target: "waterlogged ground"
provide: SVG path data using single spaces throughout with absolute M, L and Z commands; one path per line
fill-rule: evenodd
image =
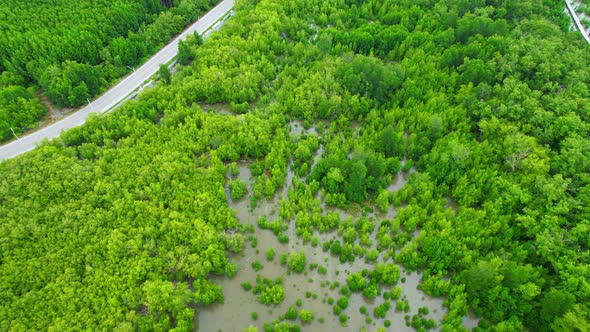
M 335 301 L 342 296 L 339 292 L 341 286 L 346 284 L 346 275 L 367 269 L 371 271 L 373 263 L 368 264 L 362 259 L 357 258 L 353 263 L 340 263 L 339 259 L 322 250 L 321 243 L 338 238 L 336 232 L 320 234 L 315 233 L 319 240 L 319 245 L 303 244 L 301 239 L 296 236 L 294 221 L 286 233 L 290 240 L 287 244 L 280 243 L 277 237 L 272 231 L 260 229 L 257 224 L 258 218 L 262 216 L 271 221 L 278 217 L 279 201 L 286 192 L 283 188 L 273 200 L 264 200 L 252 211 L 248 197 L 236 202 L 231 201 L 228 193 L 228 200 L 241 224 L 254 226 L 256 243 L 247 242 L 243 251 L 230 257 L 238 265 L 238 273 L 234 278 L 218 277 L 212 280 L 221 285 L 224 292 L 225 302 L 199 308 L 195 320 L 196 331 L 239 331 L 251 325 L 256 326 L 262 331 L 263 323 L 275 321 L 288 310 L 290 306 L 295 306 L 298 312 L 302 309 L 313 311 L 315 319 L 310 324 L 302 324 L 297 320 L 303 331 L 319 331 L 328 328 L 332 331 L 359 331 L 363 326 L 371 330 L 384 326 L 385 320 L 389 320 L 391 324 L 386 330 L 391 331 L 414 331 L 406 325 L 405 315 L 414 316 L 420 307 L 428 307 L 429 311 L 425 318 L 435 320 L 439 327 L 445 310 L 443 306 L 444 298 L 435 298 L 427 295 L 418 289 L 421 277 L 419 273 L 408 273 L 400 266 L 401 276 L 398 284 L 402 286 L 402 298 L 408 301 L 411 309 L 408 313 L 395 311 L 395 300 L 390 300 L 392 306 L 385 319 L 375 319 L 373 313 L 374 307 L 386 301 L 380 296 L 373 300 L 367 300 L 359 293 L 350 294 L 348 308 L 342 312 L 350 317 L 345 327 L 333 312 L 333 305 L 328 304 L 330 297 Z M 266 306 L 260 303 L 252 292 L 244 290 L 241 285 L 246 282 L 255 285 L 257 276 L 274 280 L 281 277 L 286 296 L 284 301 L 279 305 Z M 281 254 L 304 251 L 307 258 L 307 267 L 304 273 L 288 273 L 287 267 L 280 264 Z M 408 181 L 409 174 L 400 174 L 393 180 L 388 190 L 397 191 Z M 377 223 L 382 220 L 395 218 L 396 208 L 391 208 L 387 213 L 366 215 Z M 251 183 L 249 166 L 245 163 L 240 165 L 238 178 Z M 469 316 L 464 319 L 464 324 L 468 327 L 474 327 L 478 321 L 474 318 Z M 270 262 L 266 257 L 266 250 L 272 247 L 277 255 Z M 320 274 L 317 268 L 311 270 L 309 266 L 314 263 L 326 268 L 326 274 Z M 256 273 L 252 265 L 253 261 L 259 261 L 264 267 Z M 359 310 L 364 305 L 369 313 L 364 316 Z M 392 290 L 390 287 L 381 287 L 381 293 Z M 341 218 L 347 217 L 347 212 L 339 211 Z M 290 171 L 287 184 L 290 184 L 293 175 Z M 376 262 L 383 262 L 382 254 Z M 253 320 L 252 313 L 256 313 L 257 319 Z M 301 306 L 296 305 L 297 300 L 301 300 Z M 361 215 L 352 215 L 355 219 Z M 372 318 L 369 323 L 367 317 Z

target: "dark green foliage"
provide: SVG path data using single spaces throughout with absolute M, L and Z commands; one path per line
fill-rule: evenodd
M 339 292 L 341 294 L 347 297 L 350 296 L 351 292 L 347 286 L 345 285 L 346 286 L 342 286 Z
M 361 55 L 355 55 L 351 60 L 338 67 L 336 77 L 339 82 L 349 91 L 353 94 L 362 95 L 375 100 L 377 104 L 382 104 L 389 100 L 394 93 L 396 88 L 400 86 L 403 80 L 403 74 L 400 66 L 395 66 L 385 65 L 378 59 Z
M 387 157 L 402 157 L 405 152 L 405 143 L 403 137 L 403 133 L 397 131 L 390 125 L 389 125 L 383 129 L 377 142 L 377 151 L 381 152 Z
M 12 129 L 16 135 L 20 135 L 25 130 L 35 127 L 39 118 L 47 113 L 47 109 L 44 107 L 36 96 L 33 88 L 27 89 L 19 85 L 8 85 L 4 86 L 0 82 L 0 142 L 13 137 Z
M 326 197 L 328 204 L 343 207 L 345 202 L 340 199 L 343 198 L 349 201 L 360 203 L 370 196 L 369 195 L 377 192 L 382 188 L 386 187 L 385 176 L 388 170 L 386 166 L 388 161 L 381 155 L 376 153 L 372 150 L 364 148 L 358 148 L 352 154 L 350 158 L 345 157 L 344 151 L 339 151 L 335 154 L 322 158 L 313 169 L 310 178 L 319 182 L 329 195 Z
M 76 107 L 87 103 L 87 99 L 97 95 L 152 54 L 211 5 L 214 1 L 185 0 L 176 2 L 177 6 L 167 10 L 156 0 L 135 1 L 71 1 L 59 0 L 48 3 L 41 1 L 30 1 L 24 2 L 9 0 L 0 3 L 0 11 L 3 15 L 0 21 L 0 29 L 5 37 L 0 39 L 0 113 L 0 141 L 10 137 L 10 126 L 18 133 L 36 126 L 37 120 L 48 112 L 34 93 L 40 85 L 48 99 L 59 107 Z M 187 43 L 183 43 L 181 55 L 184 64 L 190 59 L 190 46 L 203 43 L 199 35 L 189 37 Z M 22 96 L 18 103 L 12 97 L 16 88 Z
M 344 296 L 345 297 L 340 297 L 336 302 L 339 307 L 343 310 L 345 310 L 348 306 L 348 298 Z
M 296 309 L 294 306 L 290 306 L 286 313 L 285 314 L 285 319 L 292 320 L 296 320 L 298 316 L 298 314 Z
M 482 261 L 464 272 L 461 276 L 467 286 L 467 293 L 471 299 L 479 299 L 479 303 L 476 308 L 485 308 L 487 312 L 487 316 L 498 321 L 503 317 L 507 316 L 509 309 L 512 313 L 516 312 L 522 315 L 527 314 L 532 308 L 529 301 L 538 294 L 540 287 L 542 287 L 545 281 L 535 269 L 530 265 L 520 266 L 513 262 L 509 261 L 503 264 L 500 260 L 496 259 L 489 262 Z M 489 298 L 481 294 L 484 290 L 489 291 L 489 289 L 495 289 L 498 293 L 497 298 L 501 300 L 504 305 L 498 305 L 497 299 L 494 303 L 487 302 Z M 570 297 L 563 297 L 564 302 L 561 304 L 563 309 L 568 309 L 568 301 L 570 309 L 573 304 Z M 548 293 L 547 299 L 551 298 L 556 292 Z
M 341 314 L 339 317 L 339 320 L 342 326 L 346 326 L 348 325 L 348 321 L 349 317 L 345 314 Z
M 178 63 L 182 65 L 186 65 L 192 60 L 192 56 L 190 51 L 190 47 L 185 41 L 181 40 L 179 40 L 178 44 L 178 48 L 177 59 Z
M 342 308 L 340 306 L 336 305 L 334 305 L 332 309 L 333 309 L 333 314 L 337 316 L 341 314 L 342 310 Z
M 163 64 L 160 64 L 159 68 L 158 73 L 159 78 L 165 82 L 166 84 L 170 84 L 171 77 L 171 73 L 170 70 L 167 65 Z
M 366 307 L 365 306 L 361 306 L 359 310 L 360 313 L 364 315 L 367 315 L 368 312 Z
M 413 315 L 410 323 L 413 328 L 417 330 L 426 330 L 435 329 L 437 326 L 436 322 L 432 319 L 427 319 L 425 318 L 420 314 L 416 315 Z M 499 324 L 499 326 L 497 327 L 503 326 L 499 329 L 502 330 L 505 328 L 509 328 L 508 329 L 518 327 L 515 325 L 513 325 L 509 327 L 508 324 Z M 408 319 L 406 319 L 407 324 L 408 323 Z

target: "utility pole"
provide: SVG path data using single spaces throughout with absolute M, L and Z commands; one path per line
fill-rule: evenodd
M 135 72 L 135 68 L 127 65 L 126 67 L 130 69 L 132 69 L 133 72 Z
M 90 98 L 86 98 L 88 103 L 91 108 L 91 109 L 94 114 L 95 111 L 89 99 Z
M 12 127 L 10 129 L 13 134 L 16 138 L 17 140 L 21 140 L 20 139 L 16 134 Z

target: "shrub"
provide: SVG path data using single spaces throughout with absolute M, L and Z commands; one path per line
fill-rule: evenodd
M 337 301 L 337 305 L 343 310 L 347 308 L 349 303 L 349 301 L 347 297 L 340 297 Z
M 286 313 L 285 314 L 285 319 L 292 320 L 293 320 L 297 319 L 297 315 L 298 316 L 296 308 L 294 306 L 290 306 L 290 307 Z
M 305 270 L 306 262 L 306 258 L 305 253 L 301 252 L 299 253 L 290 253 L 288 258 L 287 263 L 289 270 L 300 273 L 304 271 Z
M 299 314 L 299 315 L 301 322 L 305 324 L 311 322 L 314 318 L 314 314 L 310 311 L 303 309 L 302 309 Z
M 238 200 L 242 198 L 246 194 L 247 190 L 247 183 L 240 179 L 234 179 L 236 180 L 232 180 L 228 181 L 228 186 L 232 200 Z
M 257 272 L 261 270 L 264 266 L 262 265 L 260 261 L 256 260 L 254 261 L 253 261 L 251 265 L 253 269 Z
M 348 321 L 349 317 L 345 314 L 341 314 L 339 317 L 339 320 L 342 326 L 346 326 L 348 325 Z
M 274 258 L 276 254 L 274 249 L 273 247 L 269 247 L 266 252 L 266 258 L 268 261 L 272 261 Z

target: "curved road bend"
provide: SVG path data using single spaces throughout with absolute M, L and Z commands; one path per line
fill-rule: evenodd
M 63 119 L 57 122 L 10 143 L 0 147 L 0 161 L 14 157 L 20 154 L 34 149 L 38 143 L 45 139 L 50 139 L 59 136 L 63 130 L 83 124 L 90 113 L 103 113 L 107 111 L 129 95 L 159 70 L 159 65 L 170 62 L 176 55 L 178 50 L 178 41 L 185 38 L 196 31 L 200 34 L 204 32 L 232 9 L 235 0 L 223 0 L 217 6 L 212 9 L 149 59 L 146 63 L 137 69 L 91 103 Z

